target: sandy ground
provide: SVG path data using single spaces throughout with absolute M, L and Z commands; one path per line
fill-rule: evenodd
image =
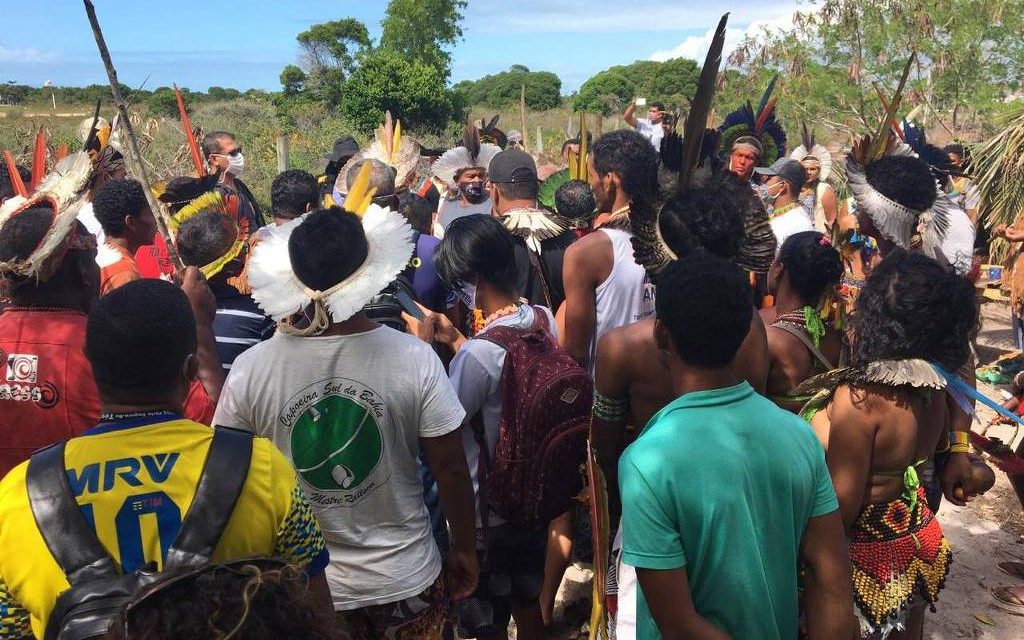
M 1000 640 L 1024 640 L 1024 616 L 1014 615 L 996 607 L 990 591 L 992 587 L 1024 583 L 1000 572 L 997 567 L 998 562 L 1010 560 L 1024 561 L 1024 514 L 1004 474 L 997 471 L 997 481 L 992 490 L 962 508 L 944 502 L 937 515 L 953 547 L 954 561 L 944 589 L 940 595 L 937 612 L 927 614 L 924 637 L 929 640 L 949 640 L 965 638 Z M 567 639 L 588 637 L 580 627 L 589 616 L 589 571 L 575 565 L 568 571 L 557 601 L 555 618 L 558 631 L 552 638 Z M 983 324 L 978 343 L 979 360 L 986 364 L 1013 346 L 1008 307 L 1001 303 L 987 302 L 982 309 Z M 989 430 L 988 435 L 1010 440 L 1015 434 L 1011 427 L 998 426 Z M 982 384 L 980 389 L 990 397 L 1000 400 L 999 389 Z M 988 409 L 978 411 L 985 422 L 994 414 Z M 510 628 L 510 637 L 516 637 Z

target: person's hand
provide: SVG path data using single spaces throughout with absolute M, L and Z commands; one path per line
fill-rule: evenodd
M 189 301 L 198 324 L 212 325 L 215 317 L 217 307 L 216 300 L 205 278 L 198 268 L 193 265 L 186 268 L 182 278 L 181 287 Z
M 447 578 L 450 597 L 454 600 L 461 600 L 470 597 L 476 589 L 479 576 L 477 557 L 475 550 L 462 551 L 453 549 L 448 552 L 447 563 Z
M 1007 228 L 1007 224 L 1003 223 L 999 223 L 994 227 L 992 231 L 992 235 L 996 237 L 1003 237 Z
M 406 323 L 409 332 L 427 343 L 436 343 L 449 346 L 453 351 L 457 351 L 465 339 L 446 315 L 428 310 L 417 302 L 425 317 L 421 320 L 415 318 L 409 314 L 403 312 L 402 316 Z
M 973 468 L 968 453 L 951 453 L 939 475 L 943 493 L 946 499 L 958 506 L 965 506 L 969 498 L 974 495 L 973 486 Z

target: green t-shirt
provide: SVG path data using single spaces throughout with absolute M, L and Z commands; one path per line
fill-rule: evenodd
M 622 504 L 623 562 L 639 569 L 687 569 L 695 610 L 728 632 L 733 638 L 790 639 L 798 637 L 797 563 L 801 539 L 808 519 L 837 511 L 838 504 L 826 464 L 823 448 L 808 424 L 759 395 L 745 381 L 735 386 L 686 394 L 663 408 L 622 456 L 619 465 Z M 636 621 L 638 639 L 661 638 L 641 591 L 637 588 Z

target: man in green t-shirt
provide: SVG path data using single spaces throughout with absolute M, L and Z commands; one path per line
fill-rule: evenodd
M 619 461 L 622 502 L 623 563 L 635 569 L 640 588 L 631 599 L 620 596 L 620 614 L 635 612 L 636 638 L 794 639 L 798 632 L 797 562 L 803 560 L 807 630 L 811 639 L 854 638 L 855 625 L 847 548 L 837 502 L 821 446 L 808 424 L 762 397 L 733 374 L 730 365 L 750 326 L 750 292 L 742 271 L 727 261 L 703 253 L 675 262 L 659 275 L 655 340 L 667 359 L 677 399 L 657 413 Z

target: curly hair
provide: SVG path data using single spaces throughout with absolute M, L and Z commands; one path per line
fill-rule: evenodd
M 887 156 L 868 164 L 865 169 L 866 177 L 873 188 L 886 197 L 913 210 L 922 212 L 930 208 L 936 200 L 937 192 L 935 180 L 927 163 L 915 157 L 903 156 Z
M 143 596 L 127 606 L 106 635 L 106 640 L 201 640 L 227 638 L 238 640 L 277 640 L 285 638 L 307 638 L 313 640 L 343 640 L 349 636 L 336 628 L 335 618 L 310 603 L 306 579 L 300 569 L 288 566 L 269 568 L 262 561 L 250 563 L 210 567 L 192 575 L 170 575 L 161 582 L 144 591 Z
M 367 259 L 369 249 L 364 229 L 359 217 L 338 207 L 332 207 L 309 213 L 292 232 L 288 242 L 289 255 L 295 275 L 300 282 L 311 289 L 325 291 L 352 275 Z
M 630 198 L 632 211 L 652 211 L 658 196 L 658 184 L 657 175 L 659 160 L 658 153 L 645 137 L 632 129 L 623 129 L 604 134 L 595 142 L 590 151 L 598 176 L 603 176 L 613 171 L 619 176 L 621 187 Z
M 925 256 L 897 249 L 875 267 L 857 301 L 857 311 L 853 323 L 855 338 L 852 358 L 854 366 L 863 366 L 879 360 L 919 358 L 937 363 L 951 372 L 962 366 L 969 356 L 969 336 L 978 323 L 978 308 L 973 287 L 970 282 Z
M 216 260 L 228 251 L 237 238 L 238 230 L 229 217 L 220 212 L 207 210 L 194 215 L 181 224 L 175 239 L 175 246 L 184 265 L 201 267 Z
M 824 240 L 824 235 L 816 231 L 805 231 L 790 236 L 781 247 L 777 261 L 786 268 L 786 277 L 804 303 L 816 307 L 822 295 L 829 289 L 838 285 L 844 272 L 841 259 L 837 250 Z
M 571 219 L 584 219 L 592 216 L 596 208 L 595 198 L 588 182 L 574 179 L 566 182 L 557 189 L 555 195 L 555 210 L 559 215 Z
M 271 186 L 271 208 L 274 216 L 280 218 L 294 219 L 306 212 L 309 207 L 316 207 L 319 200 L 319 185 L 316 178 L 309 173 L 302 170 L 293 169 L 282 172 L 275 177 Z
M 681 360 L 688 365 L 707 369 L 724 367 L 732 361 L 750 329 L 750 318 L 752 302 L 748 281 L 739 267 L 724 259 L 699 249 L 671 264 L 659 276 L 656 303 L 656 318 L 667 328 L 676 352 Z
M 125 231 L 124 216 L 130 216 L 135 217 L 149 206 L 141 183 L 133 179 L 111 179 L 100 187 L 94 196 L 92 202 L 95 215 L 107 236 L 120 237 Z
M 748 183 L 731 172 L 718 172 L 702 187 L 690 188 L 669 198 L 662 207 L 659 218 L 659 229 L 668 246 L 679 257 L 686 256 L 700 246 L 712 254 L 728 260 L 734 259 L 745 230 L 744 210 L 753 194 Z

